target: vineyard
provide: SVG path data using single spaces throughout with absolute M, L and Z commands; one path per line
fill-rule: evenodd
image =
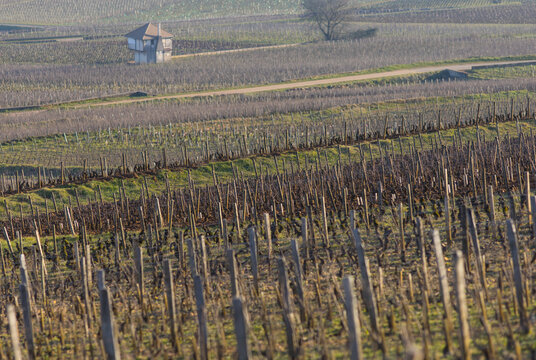
M 441 97 L 417 101 L 399 101 L 328 108 L 315 111 L 282 113 L 249 117 L 244 113 L 229 118 L 191 122 L 191 118 L 179 123 L 164 123 L 165 119 L 160 116 L 160 124 L 131 123 L 127 127 L 123 124 L 94 131 L 89 130 L 72 133 L 61 133 L 54 136 L 36 136 L 30 139 L 14 140 L 0 145 L 0 155 L 4 165 L 39 166 L 50 169 L 58 169 L 61 164 L 77 173 L 85 162 L 88 171 L 99 166 L 100 159 L 105 157 L 110 168 L 122 166 L 123 156 L 130 165 L 142 163 L 146 151 L 149 164 L 161 160 L 161 155 L 165 150 L 168 164 L 198 164 L 216 160 L 246 157 L 250 155 L 312 148 L 336 143 L 348 144 L 341 139 L 347 138 L 353 141 L 375 137 L 387 128 L 392 129 L 387 135 L 397 135 L 399 127 L 427 129 L 435 129 L 440 111 L 444 126 L 450 127 L 457 123 L 469 125 L 476 116 L 489 116 L 493 113 L 507 113 L 513 103 L 515 113 L 519 113 L 529 103 L 534 101 L 534 92 L 521 93 L 507 92 L 485 97 L 476 95 L 447 98 Z M 179 110 L 184 117 L 186 103 L 166 106 L 168 114 L 179 117 Z M 411 91 L 404 85 L 399 91 L 411 96 Z M 161 107 L 148 107 L 150 112 Z M 66 111 L 59 111 L 65 119 Z M 33 136 L 43 130 L 37 128 Z M 289 103 L 285 97 L 280 101 Z M 31 128 L 32 124 L 28 122 L 27 127 Z
M 377 12 L 381 13 L 398 12 L 422 12 L 430 10 L 443 9 L 461 9 L 466 10 L 474 8 L 480 8 L 484 9 L 495 8 L 501 8 L 507 6 L 524 4 L 525 5 L 532 3 L 526 0 L 449 0 L 391 0 L 376 3 L 364 4 L 364 6 L 357 9 L 363 12 Z
M 374 35 L 324 42 L 314 23 L 304 20 L 299 0 L 189 0 L 0 1 L 0 304 L 0 359 L 353 359 L 536 359 L 536 195 L 536 101 L 534 5 L 525 0 L 351 0 L 342 34 L 370 33 Z M 174 60 L 161 64 L 134 66 L 123 35 L 145 21 L 160 22 L 173 36 Z
M 377 13 L 368 11 L 364 11 L 354 16 L 354 20 L 358 21 L 388 23 L 392 22 L 401 23 L 451 23 L 474 24 L 534 24 L 534 15 L 536 12 L 536 7 L 532 4 L 528 3 L 521 5 L 515 4 L 516 3 L 497 6 L 476 7 L 467 9 L 463 9 L 448 7 L 441 9 L 432 9 L 425 11 L 414 12 L 410 11 Z
M 252 15 L 296 13 L 300 3 L 295 0 L 277 0 L 259 1 L 231 0 L 221 1 L 207 0 L 195 1 L 189 0 L 178 3 L 170 0 L 138 0 L 130 1 L 122 0 L 82 2 L 70 0 L 52 1 L 38 1 L 32 0 L 23 4 L 6 0 L 1 0 L 0 5 L 0 22 L 33 24 L 70 25 L 82 24 L 86 25 L 143 22 L 151 21 L 156 18 L 162 20 L 187 20 Z
M 131 57 L 125 43 L 124 35 L 132 29 L 132 25 L 113 25 L 93 27 L 83 26 L 51 26 L 35 28 L 25 31 L 16 31 L 0 36 L 0 64 L 110 64 L 127 63 Z M 298 22 L 283 16 L 265 16 L 263 17 L 245 17 L 238 23 L 225 19 L 211 21 L 208 25 L 206 21 L 179 21 L 167 22 L 165 26 L 176 36 L 173 46 L 174 55 L 190 54 L 221 50 L 253 47 L 285 43 L 300 43 L 316 40 L 315 34 L 307 31 L 311 26 L 302 22 Z
M 0 64 L 0 76 L 2 83 L 0 90 L 0 107 L 4 108 L 54 103 L 140 91 L 150 94 L 175 94 L 210 89 L 217 89 L 273 83 L 362 71 L 366 71 L 403 64 L 438 63 L 447 61 L 486 60 L 530 57 L 536 44 L 536 38 L 519 36 L 534 31 L 530 25 L 499 27 L 492 25 L 473 26 L 465 25 L 382 24 L 377 27 L 379 33 L 375 37 L 360 40 L 310 43 L 299 46 L 242 53 L 226 54 L 173 61 L 157 66 L 140 68 L 118 63 L 87 66 L 83 60 L 69 64 L 44 64 L 10 63 Z M 70 44 L 69 47 L 88 46 Z
M 20 217 L 6 206 L 2 260 L 3 302 L 13 305 L 0 317 L 12 334 L 4 337 L 2 347 L 15 357 L 20 353 L 48 358 L 68 354 L 105 357 L 183 357 L 210 358 L 263 356 L 268 358 L 333 357 L 408 357 L 414 359 L 438 356 L 471 358 L 471 354 L 492 358 L 532 356 L 535 350 L 530 329 L 533 325 L 533 220 L 536 215 L 536 198 L 531 196 L 536 138 L 522 123 L 535 116 L 530 101 L 519 112 L 480 118 L 478 112 L 469 127 L 460 127 L 447 137 L 443 130 L 407 137 L 403 143 L 398 136 L 415 131 L 409 124 L 391 141 L 383 141 L 381 133 L 365 143 L 357 139 L 356 151 L 336 151 L 330 159 L 322 149 L 300 159 L 274 157 L 272 170 L 253 161 L 254 173 L 247 176 L 232 165 L 227 180 L 213 172 L 206 184 L 193 180 L 189 172 L 187 185 L 173 188 L 168 181 L 159 196 L 143 181 L 136 198 L 120 187 L 112 202 L 103 200 L 100 191 L 86 204 L 77 196 L 72 205 L 53 201 L 45 213 L 33 206 Z M 15 313 L 21 313 L 24 333 L 20 335 Z M 476 133 L 470 140 L 461 135 L 470 128 Z M 485 129 L 488 124 L 494 128 L 491 136 Z
M 139 22 L 146 22 L 156 19 L 164 21 L 168 20 L 187 20 L 258 15 L 290 14 L 297 15 L 301 13 L 300 2 L 296 0 L 269 0 L 265 1 L 253 0 L 227 0 L 223 1 L 205 0 L 195 1 L 189 0 L 178 3 L 168 0 L 136 0 L 128 2 L 124 0 L 81 2 L 70 0 L 53 1 L 49 0 L 41 1 L 31 0 L 23 3 L 3 0 L 0 3 L 0 23 L 16 24 L 20 23 L 36 25 L 78 25 L 111 24 Z M 383 13 L 417 11 L 425 11 L 433 9 L 484 8 L 504 7 L 509 5 L 530 4 L 529 0 L 402 0 L 377 1 L 369 0 L 351 0 L 350 5 L 355 11 L 365 13 Z

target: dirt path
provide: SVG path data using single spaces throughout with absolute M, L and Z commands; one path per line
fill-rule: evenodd
M 148 102 L 158 100 L 166 100 L 233 95 L 244 95 L 264 92 L 285 90 L 318 86 L 339 84 L 343 83 L 392 77 L 397 76 L 404 76 L 427 73 L 438 72 L 448 69 L 459 71 L 465 71 L 470 70 L 474 67 L 485 66 L 496 66 L 535 63 L 535 60 L 526 60 L 522 61 L 482 62 L 431 66 L 397 70 L 366 74 L 342 76 L 335 76 L 323 79 L 298 81 L 276 84 L 247 87 L 223 90 L 210 90 L 191 93 L 172 95 L 161 95 L 139 98 L 126 99 L 113 101 L 103 101 L 99 103 L 83 104 L 72 105 L 70 108 L 83 108 Z M 43 109 L 36 109 L 28 111 L 42 111 L 47 106 L 43 106 Z M 282 47 L 287 46 L 294 46 L 292 45 L 282 45 Z M 243 51 L 250 49 L 239 49 Z
M 528 60 L 524 61 L 484 62 L 431 66 L 366 74 L 335 77 L 315 80 L 299 81 L 287 83 L 240 88 L 235 89 L 206 91 L 184 94 L 161 96 L 156 96 L 147 98 L 129 99 L 115 101 L 105 102 L 101 104 L 81 105 L 75 107 L 80 107 L 137 103 L 158 100 L 181 99 L 200 97 L 222 96 L 229 95 L 240 95 L 271 91 L 275 91 L 317 86 L 338 84 L 342 83 L 385 78 L 396 76 L 403 76 L 433 72 L 438 72 L 447 69 L 458 71 L 466 71 L 478 66 L 494 66 L 532 63 L 536 60 Z

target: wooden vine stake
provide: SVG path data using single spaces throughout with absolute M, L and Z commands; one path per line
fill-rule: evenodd
M 11 243 L 6 227 L 3 227 L 3 233 L 7 243 L 9 251 L 10 251 L 11 256 L 14 256 L 14 252 Z M 22 252 L 22 249 L 21 250 Z
M 22 307 L 25 334 L 28 352 L 30 359 L 35 359 L 36 357 L 34 339 L 32 320 L 31 307 L 31 302 L 29 288 L 28 284 L 22 283 L 19 286 L 21 307 Z
M 483 288 L 487 298 L 488 296 L 486 282 L 486 276 L 484 267 L 483 258 L 481 253 L 480 244 L 477 231 L 476 224 L 475 214 L 473 209 L 467 209 L 467 217 L 470 235 L 472 239 L 473 248 L 476 259 L 477 266 L 478 276 L 481 282 L 482 288 Z
M 536 239 L 536 196 L 531 196 L 530 198 L 531 204 L 532 222 L 532 235 L 533 239 Z
M 494 199 L 493 186 L 489 184 L 488 191 L 488 198 L 489 196 L 488 202 L 489 212 L 493 233 L 494 237 L 496 236 L 497 230 L 496 220 L 495 211 L 495 203 Z
M 323 226 L 324 244 L 325 248 L 330 246 L 330 242 L 328 230 L 328 222 L 326 210 L 325 198 L 323 195 L 321 199 L 322 203 L 322 214 Z
M 421 261 L 423 275 L 423 279 L 424 291 L 427 293 L 426 298 L 430 292 L 430 284 L 428 270 L 428 265 L 426 257 L 425 237 L 424 230 L 424 225 L 422 219 L 419 217 L 417 217 L 418 236 L 419 254 Z
M 401 202 L 399 205 L 399 225 L 400 245 L 400 250 L 402 264 L 406 262 L 405 252 L 406 248 L 406 246 L 404 232 L 404 220 L 403 205 Z
M 189 258 L 189 264 L 192 278 L 196 275 L 198 274 L 197 268 L 197 264 L 195 251 L 192 239 L 188 239 L 187 241 L 187 245 Z
M 523 277 L 522 272 L 519 253 L 518 239 L 517 238 L 516 228 L 512 220 L 508 218 L 507 223 L 507 234 L 509 241 L 511 255 L 512 259 L 514 274 L 515 289 L 518 308 L 520 319 L 521 327 L 524 333 L 528 333 L 530 329 L 525 306 L 524 299 Z
M 453 323 L 452 321 L 450 296 L 448 284 L 447 272 L 438 230 L 433 230 L 433 242 L 436 258 L 439 277 L 440 293 L 443 305 L 444 315 L 443 322 L 447 353 L 453 353 L 452 340 Z
M 532 218 L 531 210 L 532 206 L 530 199 L 531 194 L 530 196 L 531 191 L 530 186 L 530 173 L 526 171 L 525 176 L 525 195 L 524 193 L 525 202 L 529 224 L 532 224 L 533 219 Z
M 82 289 L 84 298 L 84 305 L 87 325 L 90 329 L 92 325 L 92 321 L 90 307 L 89 289 L 88 282 L 88 273 L 86 265 L 85 257 L 82 257 L 81 266 Z
M 206 236 L 202 235 L 199 237 L 200 243 L 201 257 L 202 269 L 205 283 L 205 287 L 208 289 L 206 290 L 210 289 L 210 274 L 208 268 L 208 262 L 205 237 Z
M 254 284 L 255 290 L 258 293 L 259 288 L 258 283 L 258 257 L 256 237 L 255 227 L 251 226 L 247 228 L 250 246 L 251 265 Z
M 136 246 L 134 249 L 134 261 L 135 265 L 136 281 L 139 291 L 139 302 L 142 310 L 144 306 L 144 276 L 143 253 L 143 248 Z
M 342 285 L 344 293 L 344 297 L 348 326 L 348 331 L 351 360 L 358 360 L 363 359 L 361 335 L 361 327 L 359 317 L 357 311 L 357 299 L 355 294 L 354 277 L 352 276 L 347 276 L 342 280 Z
M 18 325 L 16 317 L 15 307 L 10 304 L 7 308 L 7 317 L 8 321 L 11 340 L 13 353 L 13 360 L 22 360 L 22 353 L 20 345 L 20 340 L 19 336 Z
M 107 357 L 110 360 L 120 360 L 121 356 L 116 333 L 116 327 L 114 322 L 111 299 L 108 289 L 104 286 L 100 291 L 100 305 L 101 327 L 101 335 Z
M 26 262 L 24 254 L 20 254 L 20 269 L 21 283 L 19 286 L 21 307 L 22 307 L 24 325 L 26 341 L 26 345 L 28 350 L 29 358 L 31 359 L 35 359 L 35 350 L 33 330 L 31 310 L 31 306 L 30 287 L 29 279 Z
M 486 308 L 486 304 L 483 293 L 482 291 L 478 291 L 478 302 L 482 312 L 481 321 L 484 327 L 488 340 L 488 359 L 496 359 L 496 353 L 492 330 L 488 320 L 488 317 Z
M 104 270 L 100 269 L 102 270 L 97 270 L 97 287 L 99 291 L 105 288 L 105 274 Z
M 460 330 L 460 341 L 462 353 L 462 359 L 467 360 L 471 360 L 471 351 L 470 346 L 471 338 L 469 330 L 468 315 L 468 311 L 466 299 L 465 269 L 464 264 L 464 257 L 461 251 L 457 250 L 455 256 L 455 270 L 456 292 Z
M 173 346 L 176 352 L 178 349 L 177 331 L 176 320 L 175 291 L 171 262 L 169 259 L 165 259 L 163 263 L 164 280 L 166 289 L 166 293 L 168 309 L 169 322 L 170 330 L 170 334 Z
M 376 334 L 380 334 L 380 329 L 375 296 L 370 275 L 369 264 L 362 245 L 362 240 L 358 229 L 356 227 L 353 231 L 353 238 L 357 251 L 360 270 L 363 295 L 365 303 L 371 322 L 372 329 Z
M 356 221 L 356 211 L 354 210 L 350 210 L 349 222 L 350 230 L 352 231 L 352 233 L 356 226 L 355 227 Z
M 449 198 L 448 196 L 445 196 L 444 201 L 445 218 L 446 222 L 445 221 L 446 226 L 447 244 L 450 246 L 452 243 L 452 236 L 450 208 L 449 203 L 450 203 Z
M 197 311 L 198 327 L 198 342 L 200 350 L 200 354 L 201 360 L 208 360 L 208 336 L 207 317 L 206 310 L 204 293 L 202 280 L 200 276 L 196 274 L 194 277 L 194 288 L 196 304 Z
M 301 218 L 301 231 L 302 243 L 306 250 L 306 257 L 309 258 L 311 257 L 312 248 L 310 243 L 309 245 L 308 225 L 307 219 L 308 218 L 305 217 Z
M 281 257 L 277 259 L 278 271 L 278 276 L 283 312 L 283 318 L 285 325 L 289 357 L 295 360 L 298 356 L 298 350 L 296 347 L 296 333 L 293 310 L 293 305 L 291 297 L 289 282 L 286 267 L 286 262 L 284 258 Z
M 268 213 L 264 213 L 264 218 L 265 236 L 267 245 L 268 257 L 269 261 L 271 260 L 272 254 L 272 238 L 271 231 L 270 216 Z
M 296 288 L 299 300 L 300 314 L 303 322 L 305 320 L 306 314 L 306 308 L 304 291 L 303 286 L 303 271 L 301 263 L 298 245 L 297 241 L 293 238 L 291 241 L 291 247 L 292 255 L 295 267 Z
M 233 248 L 229 250 L 227 250 L 227 257 L 230 274 L 231 284 L 231 290 L 233 298 L 236 297 L 240 296 L 240 293 L 238 283 L 238 279 L 237 266 Z
M 236 297 L 232 300 L 234 323 L 235 332 L 237 343 L 237 356 L 238 360 L 247 360 L 252 358 L 251 352 L 248 339 L 249 330 L 245 307 L 244 300 L 240 297 Z

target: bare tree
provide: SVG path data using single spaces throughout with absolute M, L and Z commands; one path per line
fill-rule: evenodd
M 349 0 L 303 0 L 302 5 L 305 9 L 305 18 L 315 22 L 326 40 L 333 40 L 337 38 L 339 34 L 341 26 L 348 18 L 348 10 Z

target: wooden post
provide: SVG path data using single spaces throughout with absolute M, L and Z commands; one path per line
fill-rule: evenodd
M 41 261 L 44 261 L 44 254 L 42 248 L 41 242 L 40 240 L 40 236 L 38 230 L 35 230 L 35 234 L 37 246 L 38 246 L 39 256 Z
M 20 271 L 21 283 L 27 286 L 29 285 L 29 278 L 28 274 L 26 260 L 25 261 L 25 256 L 22 252 L 20 255 Z
M 192 239 L 187 239 L 187 244 L 189 259 L 189 263 L 191 274 L 192 278 L 193 277 L 198 274 L 197 267 L 196 257 L 195 252 L 193 245 Z
M 54 256 L 55 263 L 54 267 L 55 265 L 56 267 L 59 262 L 59 258 L 57 242 L 56 229 L 55 225 L 52 225 L 53 235 Z
M 104 270 L 100 269 L 101 270 L 97 270 L 96 275 L 97 273 L 97 287 L 99 291 L 100 291 L 106 287 L 105 282 L 105 274 Z
M 101 335 L 105 351 L 109 360 L 121 360 L 120 351 L 117 339 L 116 328 L 113 317 L 111 298 L 108 289 L 105 287 L 100 290 L 100 305 L 101 327 Z
M 82 257 L 80 267 L 81 265 L 81 272 L 82 284 L 84 300 L 85 313 L 87 324 L 88 327 L 91 328 L 92 322 L 90 308 L 90 304 L 88 282 L 88 272 L 85 257 Z
M 286 267 L 286 263 L 284 258 L 281 257 L 277 259 L 279 284 L 282 301 L 283 314 L 283 318 L 285 325 L 288 349 L 289 355 L 291 359 L 296 359 L 298 355 L 296 347 L 296 340 L 294 319 L 293 310 L 293 304 L 291 299 L 289 282 Z
M 172 270 L 171 263 L 169 259 L 165 259 L 163 263 L 164 280 L 166 288 L 166 293 L 168 309 L 169 322 L 170 330 L 170 334 L 173 346 L 176 351 L 178 350 L 178 343 L 176 331 L 177 329 L 175 321 L 176 316 L 175 293 L 173 275 Z
M 531 196 L 530 198 L 531 204 L 532 222 L 532 235 L 533 239 L 536 239 L 536 196 Z
M 460 327 L 460 341 L 462 352 L 462 358 L 465 360 L 471 360 L 471 350 L 470 348 L 471 336 L 469 332 L 468 316 L 468 312 L 466 300 L 465 270 L 464 263 L 464 257 L 461 251 L 457 250 L 455 258 L 455 269 L 456 289 L 456 293 Z
M 154 198 L 155 206 L 155 210 L 158 221 L 160 223 L 160 227 L 158 227 L 158 224 L 155 224 L 155 231 L 158 231 L 159 229 L 164 227 L 164 222 L 161 209 L 160 202 L 157 196 L 155 194 Z
M 368 205 L 367 190 L 365 187 L 363 190 L 363 196 L 365 215 L 365 222 L 367 230 L 367 233 L 369 230 L 369 212 Z
M 467 210 L 467 205 L 464 201 L 464 204 L 460 206 L 459 212 L 460 216 L 461 224 L 463 230 L 462 245 L 462 251 L 465 257 L 465 265 L 467 266 L 467 270 L 470 275 L 472 271 L 471 268 L 470 253 L 471 255 L 471 236 L 469 228 L 469 213 Z
M 80 271 L 80 256 L 78 240 L 75 240 L 74 245 L 74 255 L 75 259 L 74 259 L 76 264 L 75 265 L 78 271 L 79 269 Z
M 67 206 L 65 206 L 64 210 L 67 222 L 69 226 L 70 232 L 71 230 L 71 235 L 75 236 L 76 234 L 74 228 L 71 212 L 69 207 Z
M 525 178 L 525 202 L 528 216 L 529 224 L 532 224 L 533 218 L 532 220 L 531 211 L 531 203 L 530 198 L 531 194 L 530 179 L 530 173 L 526 171 Z
M 296 288 L 299 299 L 299 304 L 301 312 L 302 319 L 305 320 L 305 298 L 303 286 L 303 271 L 301 263 L 298 245 L 296 240 L 292 238 L 291 243 L 291 247 L 292 255 L 295 266 Z
M 200 241 L 201 258 L 203 274 L 205 282 L 205 287 L 210 290 L 210 274 L 208 268 L 208 260 L 207 256 L 206 245 L 205 237 L 206 236 L 202 235 L 199 237 Z
M 208 338 L 207 319 L 203 286 L 202 281 L 200 276 L 196 274 L 194 277 L 194 287 L 196 303 L 198 324 L 198 342 L 200 349 L 200 356 L 201 360 L 208 360 Z
M 522 272 L 519 253 L 519 249 L 516 228 L 512 220 L 508 218 L 507 223 L 507 234 L 509 241 L 511 255 L 512 259 L 514 274 L 515 289 L 519 315 L 520 319 L 521 326 L 524 333 L 528 333 L 530 329 L 525 306 L 524 299 L 524 294 Z
M 342 284 L 344 295 L 348 327 L 348 331 L 350 350 L 352 360 L 358 360 L 363 359 L 361 335 L 361 327 L 359 317 L 357 311 L 357 302 L 354 285 L 354 276 L 347 276 L 343 279 Z
M 489 198 L 488 203 L 490 218 L 493 231 L 495 237 L 496 231 L 496 225 L 495 208 L 494 193 L 494 189 L 492 185 L 488 185 L 488 196 Z
M 268 257 L 269 261 L 271 260 L 272 254 L 272 240 L 271 229 L 270 216 L 268 213 L 264 213 L 264 220 L 265 234 L 265 238 L 267 243 Z
M 399 222 L 400 242 L 400 251 L 402 264 L 406 262 L 405 253 L 406 243 L 405 245 L 404 226 L 403 205 L 401 202 L 399 205 Z
M 234 204 L 235 225 L 236 229 L 236 237 L 237 243 L 239 243 L 241 238 L 241 233 L 240 220 L 238 208 L 238 204 L 236 201 Z
M 467 209 L 467 217 L 470 235 L 471 235 L 473 245 L 473 249 L 476 257 L 477 269 L 481 283 L 487 298 L 486 274 L 485 273 L 483 261 L 481 252 L 480 247 L 476 225 L 476 221 L 474 211 L 473 209 Z
M 353 232 L 353 231 L 356 227 L 356 211 L 354 210 L 350 210 L 350 215 L 349 226 L 351 231 Z
M 92 276 L 92 265 L 90 247 L 91 246 L 87 245 L 87 241 L 86 239 L 85 253 L 85 257 L 86 271 L 88 288 L 91 288 L 92 286 L 93 281 Z
M 123 251 L 126 251 L 126 239 L 124 227 L 123 222 L 121 216 L 119 219 L 119 223 L 121 234 L 121 238 L 123 249 Z M 127 210 L 128 212 L 128 208 L 127 206 Z
M 10 240 L 6 227 L 3 227 L 3 233 L 7 243 L 8 247 L 9 250 L 11 255 L 14 256 L 14 253 Z M 22 252 L 22 247 L 21 250 Z
M 433 230 L 433 243 L 436 257 L 438 273 L 439 275 L 440 292 L 443 305 L 444 315 L 443 324 L 444 322 L 444 329 L 446 345 L 447 350 L 450 354 L 454 350 L 452 346 L 452 335 L 453 325 L 451 311 L 451 306 L 449 289 L 448 284 L 447 272 L 439 235 L 438 230 Z
M 353 231 L 353 236 L 358 256 L 358 261 L 360 269 L 363 295 L 365 303 L 371 322 L 372 329 L 378 334 L 380 333 L 380 328 L 375 296 L 372 284 L 369 267 L 368 260 L 363 249 L 361 237 L 358 229 L 356 227 Z
M 31 302 L 29 290 L 29 285 L 23 282 L 19 286 L 20 295 L 20 299 L 23 315 L 26 343 L 30 360 L 36 358 L 34 341 L 34 339 L 31 310 Z
M 255 229 L 254 225 L 247 228 L 250 246 L 251 264 L 254 285 L 257 294 L 259 289 L 258 284 L 258 257 L 256 237 Z
M 147 230 L 145 222 L 145 218 L 144 213 L 143 206 L 140 206 L 138 210 L 139 210 L 140 217 L 140 221 L 142 226 L 141 227 L 143 231 L 143 233 L 147 233 Z
M 143 310 L 144 298 L 144 277 L 143 254 L 143 248 L 139 247 L 140 246 L 135 246 L 134 251 L 134 259 L 136 276 L 137 284 L 139 288 L 139 294 L 140 298 L 139 299 L 140 305 Z
M 309 240 L 308 227 L 307 217 L 302 217 L 301 220 L 301 228 L 302 246 L 305 246 L 306 252 L 306 258 L 310 258 L 312 247 L 311 249 L 311 244 L 309 244 Z
M 219 225 L 220 235 L 222 240 L 223 240 L 225 247 L 226 250 L 227 248 L 227 242 L 228 240 L 224 238 L 224 226 L 223 219 L 224 221 L 223 214 L 222 204 L 220 201 L 218 204 L 218 210 L 217 214 Z M 219 195 L 219 190 L 218 193 Z
M 233 249 L 229 249 L 228 251 L 227 249 L 227 257 L 230 274 L 231 284 L 231 286 L 232 298 L 240 296 L 240 293 L 238 283 L 238 277 L 236 261 Z
M 247 360 L 252 358 L 248 338 L 249 330 L 244 301 L 241 297 L 234 297 L 232 301 L 235 333 L 237 341 L 237 356 L 238 360 Z
M 444 201 L 445 214 L 446 226 L 447 244 L 450 246 L 452 243 L 452 236 L 450 208 L 449 203 L 450 203 L 449 198 L 448 196 L 445 196 Z
M 313 249 L 316 247 L 316 241 L 315 236 L 314 225 L 312 215 L 311 206 L 306 206 L 307 222 L 308 236 L 310 239 L 310 244 L 311 244 L 310 248 Z
M 430 294 L 429 290 L 430 288 L 430 284 L 428 272 L 428 266 L 426 256 L 425 238 L 424 229 L 424 225 L 422 219 L 419 217 L 417 217 L 418 237 L 419 253 L 421 260 L 422 269 L 423 275 L 424 290 L 426 294 Z
M 410 218 L 413 222 L 414 217 L 413 202 L 413 198 L 411 182 L 407 184 L 408 198 L 408 206 L 410 217 Z
M 228 249 L 229 245 L 229 239 L 228 228 L 228 224 L 227 219 L 223 219 L 223 233 L 224 245 L 225 249 Z
M 22 353 L 20 345 L 20 340 L 19 336 L 18 325 L 16 317 L 15 308 L 12 304 L 7 306 L 7 317 L 8 321 L 11 340 L 13 352 L 13 360 L 22 360 Z
M 330 242 L 329 238 L 328 229 L 327 217 L 325 201 L 325 197 L 323 195 L 321 199 L 322 203 L 322 216 L 323 224 L 324 244 L 325 247 L 329 247 Z
M 121 258 L 120 253 L 120 248 L 119 237 L 120 235 L 116 232 L 114 235 L 114 244 L 115 256 L 116 266 L 119 267 L 120 265 Z

